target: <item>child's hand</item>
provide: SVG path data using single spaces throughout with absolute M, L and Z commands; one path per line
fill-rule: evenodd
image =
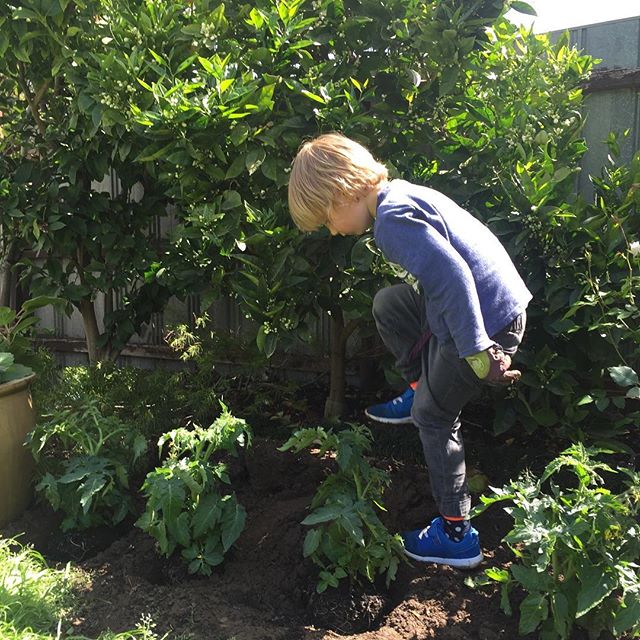
M 488 349 L 479 353 L 465 358 L 477 376 L 482 380 L 492 384 L 509 385 L 521 378 L 521 372 L 517 370 L 510 370 L 511 362 L 511 357 L 495 346 L 493 346 Z

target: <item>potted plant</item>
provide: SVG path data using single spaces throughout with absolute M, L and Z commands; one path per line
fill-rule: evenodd
M 22 512 L 29 502 L 31 495 L 31 482 L 34 462 L 28 450 L 23 446 L 26 436 L 35 427 L 35 414 L 31 394 L 31 385 L 36 376 L 28 365 L 32 357 L 30 336 L 39 319 L 33 313 L 38 308 L 58 302 L 57 298 L 37 297 L 24 303 L 19 311 L 6 307 L 0 307 L 0 526 L 3 526 Z

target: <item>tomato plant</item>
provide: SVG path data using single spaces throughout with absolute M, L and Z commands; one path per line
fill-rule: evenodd
M 58 410 L 44 419 L 29 435 L 28 444 L 38 464 L 40 476 L 36 489 L 55 510 L 62 510 L 65 514 L 61 529 L 82 529 L 102 524 L 116 524 L 124 519 L 133 506 L 129 490 L 129 479 L 132 471 L 147 448 L 146 440 L 133 425 L 124 422 L 117 417 L 104 415 L 97 400 L 90 397 L 81 397 L 76 405 Z
M 475 510 L 476 514 L 499 502 L 507 502 L 505 509 L 513 519 L 513 527 L 504 539 L 516 554 L 516 562 L 508 569 L 491 568 L 485 571 L 487 578 L 501 583 L 503 592 L 502 608 L 510 613 L 509 593 L 516 585 L 528 593 L 520 605 L 520 633 L 527 634 L 539 628 L 543 639 L 568 639 L 575 624 L 585 627 L 597 637 L 601 631 L 607 630 L 618 636 L 630 630 L 637 632 L 640 621 L 640 576 L 639 572 L 640 542 L 638 519 L 640 512 L 640 474 L 633 469 L 620 467 L 616 470 L 598 458 L 607 451 L 576 443 L 548 464 L 539 479 L 527 473 L 502 488 L 494 488 L 492 496 L 482 496 L 482 505 Z M 604 473 L 626 475 L 626 485 L 616 490 L 606 487 Z M 567 471 L 574 481 L 567 481 Z
M 311 512 L 301 523 L 311 528 L 305 536 L 303 555 L 312 559 L 320 568 L 317 590 L 320 594 L 329 587 L 337 587 L 340 579 L 347 577 L 358 581 L 362 576 L 372 583 L 377 575 L 384 575 L 387 586 L 395 577 L 400 560 L 405 557 L 400 536 L 389 532 L 379 518 L 378 511 L 383 511 L 382 494 L 391 481 L 387 473 L 370 465 L 364 456 L 371 446 L 371 433 L 366 427 L 355 425 L 350 429 L 336 433 L 320 428 L 299 430 L 279 449 L 283 451 L 291 449 L 297 452 L 310 447 L 318 448 L 318 455 L 335 454 L 338 470 L 327 477 L 318 489 L 311 503 Z
M 238 448 L 250 445 L 251 433 L 246 421 L 233 417 L 223 405 L 223 412 L 210 427 L 180 428 L 172 430 L 161 437 L 158 444 L 161 452 L 167 446 L 168 456 L 161 466 L 148 474 L 142 488 L 146 501 L 146 510 L 135 524 L 155 539 L 160 553 L 169 557 L 178 547 L 187 563 L 189 572 L 209 575 L 212 568 L 222 563 L 227 553 L 244 528 L 246 516 L 245 510 L 237 501 L 235 495 L 224 490 L 230 483 L 225 463 L 212 460 L 214 454 L 225 451 L 237 455 Z

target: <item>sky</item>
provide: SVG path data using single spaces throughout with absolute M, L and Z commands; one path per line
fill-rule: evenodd
M 537 11 L 538 17 L 518 13 L 512 10 L 506 15 L 514 23 L 529 26 L 533 23 L 535 32 L 540 33 L 561 29 L 602 22 L 635 16 L 640 16 L 640 0 L 526 0 Z

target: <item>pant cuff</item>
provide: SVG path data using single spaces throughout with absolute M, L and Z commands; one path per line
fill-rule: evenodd
M 458 501 L 453 502 L 441 503 L 439 508 L 441 516 L 456 517 L 460 517 L 468 519 L 471 507 L 471 500 L 469 496 Z

